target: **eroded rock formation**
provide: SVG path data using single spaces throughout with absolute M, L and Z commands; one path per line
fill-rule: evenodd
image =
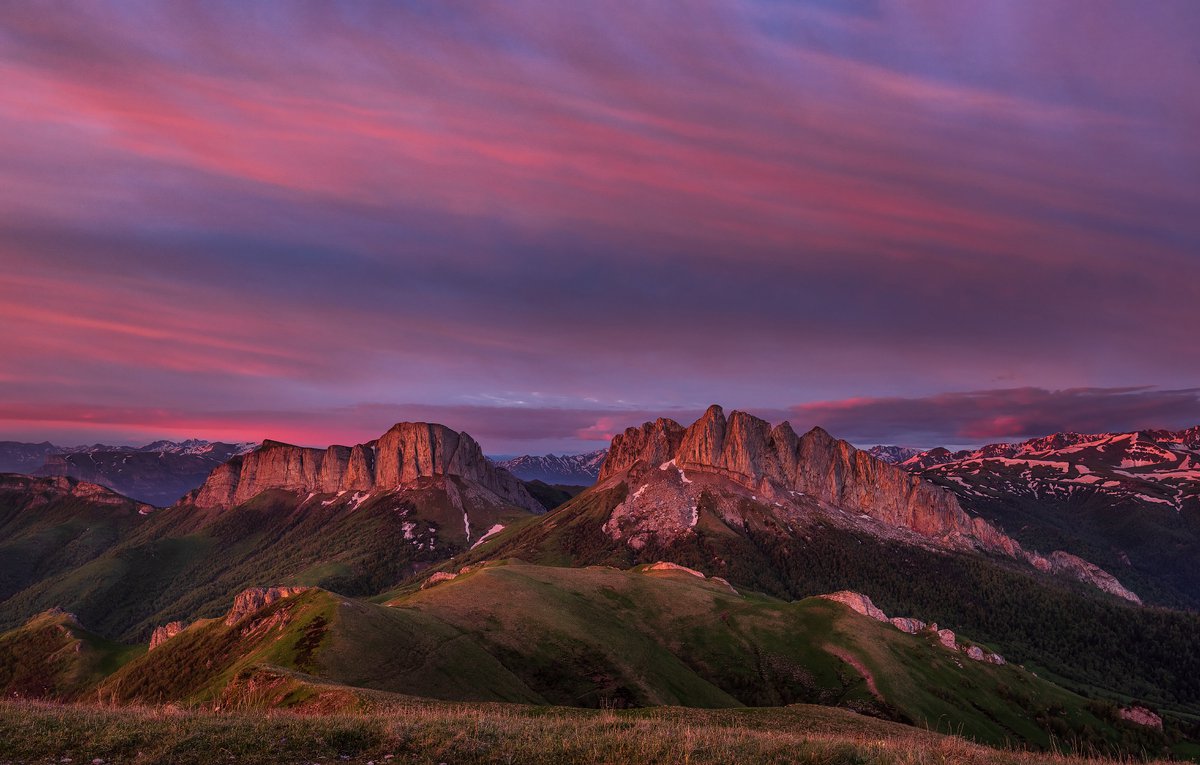
M 1118 709 L 1118 714 L 1121 719 L 1137 725 L 1154 728 L 1161 730 L 1163 726 L 1163 721 L 1161 717 L 1152 711 L 1142 706 L 1133 706 L 1125 708 Z
M 840 591 L 835 593 L 820 595 L 820 598 L 839 602 L 851 608 L 852 610 L 881 622 L 889 622 L 888 618 L 882 610 L 875 606 L 869 597 L 863 594 L 851 591 Z

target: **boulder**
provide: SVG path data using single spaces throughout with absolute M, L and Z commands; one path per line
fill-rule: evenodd
M 922 621 L 918 619 L 907 617 L 892 617 L 890 621 L 897 629 L 910 634 L 915 634 L 925 629 L 927 625 Z

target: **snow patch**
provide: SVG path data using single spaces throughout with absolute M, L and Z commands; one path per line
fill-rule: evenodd
M 501 524 L 495 524 L 486 532 L 473 544 L 471 549 L 477 547 L 489 538 L 503 530 L 505 526 Z

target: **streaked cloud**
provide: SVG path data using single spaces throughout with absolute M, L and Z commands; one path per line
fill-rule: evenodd
M 106 2 L 6 5 L 0 14 L 0 374 L 0 404 L 70 433 L 69 406 L 114 414 L 112 428 L 194 428 L 215 435 L 290 427 L 270 412 L 349 413 L 416 403 L 452 415 L 485 401 L 553 399 L 538 444 L 585 449 L 636 412 L 701 410 L 710 401 L 780 412 L 799 401 L 913 399 L 994 387 L 1190 389 L 1200 377 L 1190 316 L 1200 282 L 1200 105 L 1180 95 L 1200 86 L 1194 40 L 1200 9 L 1187 0 L 1137 7 L 1116 3 L 1028 2 L 692 3 L 687 10 L 641 1 L 584 8 L 523 0 L 458 8 L 443 4 Z M 501 442 L 522 427 L 500 409 L 471 415 Z M 0 422 L 0 435 L 29 431 L 20 418 Z M 294 440 L 338 433 L 332 419 Z M 74 432 L 104 435 L 98 419 Z M 341 432 L 374 434 L 386 421 Z

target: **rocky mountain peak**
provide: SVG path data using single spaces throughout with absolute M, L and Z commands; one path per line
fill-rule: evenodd
M 648 472 L 672 461 L 681 470 L 718 474 L 754 492 L 782 501 L 798 492 L 845 511 L 863 515 L 928 536 L 956 536 L 973 538 L 984 547 L 1012 555 L 1017 545 L 982 520 L 969 518 L 951 493 L 877 459 L 816 426 L 798 438 L 788 422 L 772 427 L 767 421 L 742 411 L 732 411 L 727 418 L 722 407 L 714 405 L 685 430 L 672 420 L 660 420 L 629 429 L 615 438 L 600 478 L 601 482 L 620 474 Z
M 639 427 L 630 427 L 613 438 L 598 480 L 603 481 L 628 470 L 640 462 L 645 466 L 656 466 L 672 459 L 676 456 L 685 435 L 685 430 L 679 423 L 667 418 L 658 418 Z
M 625 539 L 636 548 L 656 539 L 666 543 L 686 534 L 698 524 L 702 495 L 711 488 L 729 494 L 730 485 L 787 522 L 815 510 L 843 522 L 868 526 L 875 533 L 913 533 L 942 546 L 980 549 L 1024 560 L 1042 568 L 1083 580 L 1115 595 L 1136 601 L 1137 597 L 1096 566 L 1071 565 L 1031 553 L 982 518 L 968 515 L 953 492 L 883 461 L 816 426 L 798 438 L 788 422 L 775 426 L 746 412 L 734 411 L 727 415 L 715 404 L 685 430 L 672 420 L 660 420 L 630 429 L 615 437 L 599 481 L 625 481 L 630 492 L 603 527 L 609 534 Z M 738 526 L 736 503 L 725 505 L 726 521 Z
M 304 447 L 268 440 L 252 452 L 230 460 L 216 469 L 199 489 L 184 499 L 199 507 L 223 508 L 238 505 L 267 490 L 278 489 L 295 492 L 319 493 L 388 491 L 411 484 L 419 479 L 453 476 L 484 488 L 505 502 L 535 512 L 545 511 L 514 476 L 490 464 L 473 438 L 442 425 L 420 422 L 402 422 L 393 426 L 377 440 L 351 447 L 336 444 L 323 449 Z

